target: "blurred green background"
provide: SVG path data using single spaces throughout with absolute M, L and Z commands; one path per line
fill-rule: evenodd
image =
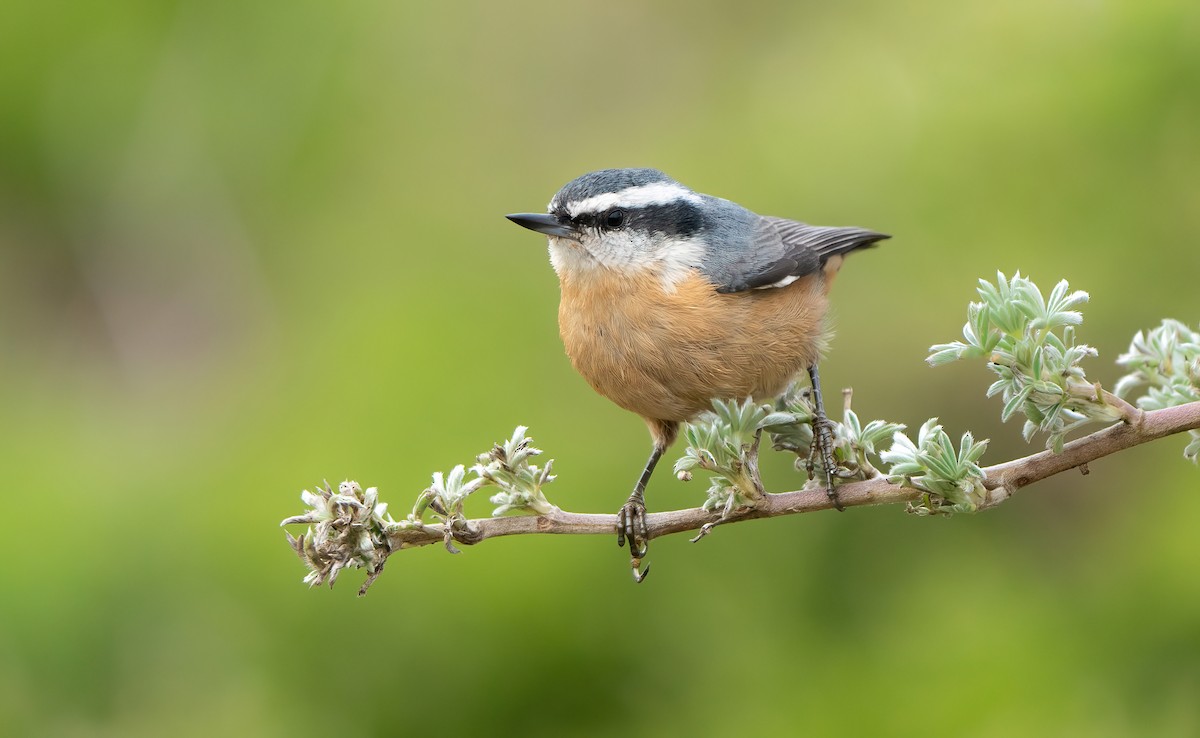
M 0 395 L 7 562 L 0 577 L 0 722 L 6 735 L 155 736 L 435 733 L 554 735 L 886 734 L 1103 736 L 1200 734 L 1200 478 L 1173 438 L 1092 464 L 1092 474 L 1054 477 L 987 515 L 921 520 L 888 506 L 723 527 L 698 546 L 677 535 L 653 544 L 654 576 L 634 587 L 624 554 L 605 538 L 502 538 L 452 557 L 435 547 L 398 554 L 365 600 L 353 596 L 362 572 L 347 573 L 336 590 L 308 590 L 277 521 L 302 510 L 297 493 L 324 478 L 377 485 L 399 515 L 435 472 L 469 460 L 522 422 L 557 463 L 550 499 L 569 510 L 615 512 L 639 471 L 649 444 L 642 422 L 592 393 L 563 356 L 556 329 L 557 285 L 540 239 L 504 221 L 503 213 L 540 209 L 564 182 L 595 167 L 657 166 L 698 190 L 732 198 L 760 212 L 886 230 L 895 240 L 851 259 L 835 290 L 837 338 L 821 373 L 828 387 L 853 386 L 858 413 L 917 425 L 930 415 L 993 440 L 985 463 L 1028 453 L 1016 422 L 1001 426 L 984 366 L 926 367 L 927 346 L 957 337 L 977 277 L 1021 269 L 1047 288 L 1062 276 L 1093 295 L 1081 336 L 1101 350 L 1088 375 L 1111 384 L 1130 336 L 1168 316 L 1200 320 L 1200 5 L 1186 0 L 1137 2 L 560 3 L 218 2 L 6 3 L 0 28 Z M 660 473 L 649 493 L 652 509 L 698 505 L 704 491 Z M 771 457 L 765 472 L 774 490 L 795 487 L 787 458 Z

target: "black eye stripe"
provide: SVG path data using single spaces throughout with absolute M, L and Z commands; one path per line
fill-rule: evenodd
M 639 228 L 653 232 L 659 232 L 673 236 L 689 236 L 700 230 L 703 224 L 703 216 L 699 207 L 694 203 L 686 201 L 679 201 L 670 203 L 652 205 L 627 211 L 626 226 L 630 228 Z
M 578 226 L 612 230 L 619 228 L 661 233 L 672 236 L 690 236 L 701 230 L 704 222 L 702 211 L 696 203 L 681 200 L 673 202 L 630 207 L 611 208 L 605 211 L 580 213 L 570 220 Z M 619 226 L 611 226 L 606 223 L 607 217 L 617 209 L 624 214 Z

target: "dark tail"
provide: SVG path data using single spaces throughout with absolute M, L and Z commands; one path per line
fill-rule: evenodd
M 890 235 L 855 227 L 834 227 L 808 226 L 811 232 L 804 234 L 804 239 L 809 248 L 818 254 L 822 262 L 832 256 L 845 254 L 858 249 L 870 247 L 883 240 L 890 239 Z

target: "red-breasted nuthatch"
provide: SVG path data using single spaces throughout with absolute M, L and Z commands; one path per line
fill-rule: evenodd
M 586 174 L 565 185 L 550 202 L 547 214 L 508 214 L 511 221 L 548 236 L 550 260 L 560 280 L 559 329 L 572 364 L 597 392 L 646 420 L 654 447 L 634 490 L 618 514 L 618 545 L 629 539 L 637 581 L 645 575 L 636 568 L 648 549 L 644 489 L 660 457 L 675 439 L 681 423 L 710 408 L 713 399 L 776 398 L 803 369 L 809 371 L 815 407 L 812 435 L 827 476 L 827 492 L 839 510 L 833 486 L 832 436 L 821 398 L 817 365 L 829 334 L 825 323 L 828 293 L 845 254 L 890 237 L 862 228 L 814 226 L 783 218 L 760 216 L 733 202 L 695 192 L 655 169 L 607 169 Z

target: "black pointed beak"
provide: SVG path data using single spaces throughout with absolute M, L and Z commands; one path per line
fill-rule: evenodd
M 555 216 L 548 214 L 520 213 L 522 214 L 510 214 L 505 217 L 520 226 L 549 236 L 556 236 L 574 239 L 578 237 L 578 233 L 571 226 L 564 224 Z

